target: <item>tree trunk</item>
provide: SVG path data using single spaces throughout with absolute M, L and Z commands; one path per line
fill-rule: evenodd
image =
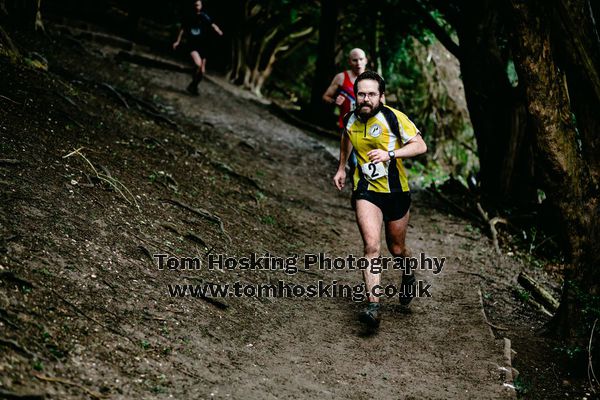
M 41 31 L 45 32 L 41 11 L 41 0 L 0 0 L 0 23 L 5 24 L 10 27 L 30 30 Z
M 246 0 L 237 8 L 237 12 L 233 12 L 233 18 L 237 19 L 240 28 L 233 40 L 233 50 L 232 65 L 228 75 L 231 82 L 242 86 L 260 96 L 264 84 L 272 72 L 273 64 L 280 58 L 294 49 L 309 38 L 313 31 L 312 27 L 306 25 L 301 18 L 297 18 L 295 22 L 289 23 L 289 9 L 284 9 L 268 4 Z
M 532 159 L 530 138 L 526 135 L 527 123 L 524 100 L 520 90 L 512 86 L 507 73 L 509 54 L 503 50 L 497 39 L 502 37 L 501 29 L 504 17 L 501 3 L 490 0 L 486 0 L 476 3 L 462 4 L 459 20 L 453 23 L 457 31 L 460 44 L 459 59 L 468 107 L 477 143 L 480 166 L 480 178 L 483 194 L 493 202 L 510 202 L 514 204 L 525 204 L 533 202 L 537 197 Z
M 36 28 L 35 23 L 39 5 L 38 0 L 5 0 L 4 4 L 7 12 L 10 17 L 8 21 L 11 26 L 21 28 L 25 27 L 27 29 L 32 30 Z
M 582 13 L 577 17 L 577 23 L 565 30 L 555 18 L 572 18 L 585 9 L 586 0 L 563 1 L 555 0 L 550 3 L 540 0 L 511 0 L 515 33 L 511 41 L 514 50 L 519 81 L 524 87 L 527 100 L 527 107 L 535 140 L 536 158 L 548 199 L 560 210 L 559 223 L 571 257 L 571 265 L 565 272 L 565 281 L 560 306 L 551 326 L 559 333 L 568 338 L 572 345 L 587 348 L 592 321 L 600 316 L 600 248 L 600 218 L 598 186 L 598 164 L 600 153 L 597 149 L 598 138 L 590 134 L 598 123 L 589 117 L 590 110 L 585 110 L 584 103 L 598 104 L 598 99 L 593 89 L 594 84 L 587 79 L 587 89 L 576 92 L 574 87 L 567 91 L 563 71 L 567 70 L 567 82 L 578 88 L 586 81 L 582 77 L 594 72 L 587 69 L 585 60 L 598 60 L 597 44 L 592 41 L 587 46 L 583 40 L 571 49 L 564 49 L 564 43 L 572 44 L 591 33 L 587 31 L 591 26 Z M 560 62 L 559 53 L 564 53 L 571 66 L 565 69 Z M 584 115 L 572 117 L 572 110 L 582 110 Z M 568 15 L 560 16 L 565 10 Z
M 372 69 L 380 75 L 382 75 L 382 66 L 380 46 L 380 42 L 382 31 L 380 3 L 376 2 L 369 5 L 368 10 L 370 14 L 371 24 L 371 28 L 368 30 L 369 34 L 370 49 L 369 53 Z
M 45 32 L 45 29 L 41 13 L 41 0 L 37 0 L 37 10 L 35 16 L 34 27 L 35 31 L 40 31 Z
M 0 54 L 3 53 L 9 56 L 13 62 L 17 60 L 20 56 L 19 52 L 15 45 L 13 44 L 12 40 L 6 31 L 5 31 L 0 24 Z
M 589 0 L 555 0 L 555 5 L 551 17 L 554 23 L 551 35 L 560 65 L 565 72 L 571 108 L 576 118 L 579 140 L 587 145 L 582 147 L 582 155 L 586 163 L 590 164 L 590 171 L 593 181 L 600 182 L 600 175 L 600 120 L 597 113 L 600 108 L 600 38 L 597 31 L 600 27 L 596 25 L 598 19 L 594 19 L 593 11 Z
M 125 20 L 124 32 L 130 40 L 135 41 L 139 39 L 138 34 L 139 25 L 142 15 L 142 10 L 145 4 L 140 0 L 128 0 L 125 4 L 125 9 L 127 13 L 127 17 Z
M 243 1 L 242 3 L 233 8 L 231 15 L 233 21 L 232 26 L 238 26 L 239 31 L 232 39 L 232 56 L 230 69 L 227 75 L 230 82 L 239 85 L 243 85 L 243 66 L 246 65 L 245 52 L 246 44 L 245 42 L 248 38 L 245 32 L 248 21 L 249 6 L 248 1 Z
M 336 73 L 335 66 L 335 47 L 338 31 L 339 0 L 321 0 L 321 13 L 319 27 L 319 37 L 315 75 L 311 93 L 311 103 L 310 107 L 313 120 L 318 123 L 324 124 L 326 121 L 331 119 L 333 108 L 323 103 L 322 96 Z

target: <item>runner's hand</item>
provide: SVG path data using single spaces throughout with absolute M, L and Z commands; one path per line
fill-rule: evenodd
M 345 185 L 346 176 L 346 172 L 345 169 L 342 169 L 338 170 L 333 179 L 334 183 L 338 190 L 342 190 Z
M 375 163 L 389 161 L 390 159 L 388 153 L 384 150 L 379 149 L 375 149 L 368 152 L 367 155 L 368 156 L 370 161 Z
M 336 97 L 335 102 L 336 105 L 341 106 L 344 102 L 346 98 L 342 95 L 341 94 Z
M 177 50 L 175 49 L 179 46 L 180 42 L 179 41 L 175 41 L 177 42 L 174 42 L 172 46 L 174 51 L 175 50 Z

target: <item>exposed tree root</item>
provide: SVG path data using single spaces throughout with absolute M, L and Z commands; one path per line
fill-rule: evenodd
M 1 98 L 8 101 L 14 103 L 12 104 L 20 105 L 22 104 L 6 96 L 2 95 L 0 95 L 0 99 Z
M 21 278 L 14 274 L 14 272 L 10 271 L 0 271 L 0 280 L 2 280 L 6 282 L 11 282 L 14 284 L 18 285 L 20 287 L 24 287 L 30 289 L 34 288 L 34 284 L 30 282 L 22 278 Z
M 114 87 L 107 83 L 102 82 L 104 83 L 100 83 L 100 86 L 106 89 L 110 92 L 122 103 L 125 108 L 130 109 L 130 107 L 126 100 L 123 97 Z
M 199 298 L 200 298 L 209 303 L 220 309 L 225 309 L 230 308 L 228 304 L 211 297 L 208 297 L 201 293 L 199 293 Z M 197 281 L 203 284 L 208 285 L 213 285 L 213 283 L 204 281 L 200 278 L 198 278 L 190 276 L 183 276 L 184 279 L 190 280 Z
M 431 192 L 438 198 L 441 200 L 456 212 L 460 215 L 472 221 L 477 221 L 479 224 L 479 219 L 477 215 L 457 205 L 453 202 L 444 196 L 437 188 L 433 183 L 430 189 L 427 189 Z
M 57 297 L 72 308 L 75 311 L 79 314 L 92 322 L 113 333 L 117 335 L 121 336 L 125 338 L 129 341 L 133 343 L 132 339 L 130 337 L 114 328 L 104 324 L 90 316 L 73 303 L 65 298 L 56 291 L 51 288 L 49 290 Z
M 466 274 L 476 276 L 482 278 L 482 279 L 487 281 L 491 281 L 492 280 L 479 273 L 466 271 L 461 270 L 457 270 L 458 273 Z
M 259 190 L 264 190 L 260 186 L 255 180 L 244 175 L 239 174 L 228 165 L 219 161 L 211 161 L 211 165 L 215 166 L 218 169 L 239 180 Z
M 12 349 L 17 351 L 25 355 L 30 358 L 37 358 L 35 354 L 25 347 L 13 340 L 0 337 L 0 345 L 12 348 Z
M 195 208 L 180 201 L 176 199 L 164 199 L 163 201 L 170 203 L 192 212 L 202 217 L 218 224 L 222 233 L 227 239 L 230 244 L 232 242 L 231 237 L 227 233 L 224 228 L 223 222 L 220 217 L 211 213 L 204 209 L 200 208 Z
M 498 241 L 498 232 L 496 229 L 495 225 L 499 223 L 508 224 L 508 222 L 505 218 L 496 217 L 489 219 L 487 212 L 483 208 L 479 202 L 477 202 L 477 208 L 480 214 L 484 221 L 488 224 L 490 232 L 492 237 L 492 241 L 497 254 L 501 256 L 501 252 Z
M 70 386 L 76 387 L 84 391 L 88 395 L 94 398 L 99 399 L 103 399 L 106 397 L 101 394 L 90 389 L 82 385 L 68 380 L 63 378 L 57 377 L 51 377 L 36 373 L 32 373 L 33 376 L 40 380 L 48 382 L 59 383 Z
M 118 92 L 136 103 L 138 110 L 153 118 L 154 119 L 165 123 L 177 130 L 180 131 L 179 125 L 175 122 L 162 114 L 160 110 L 154 105 L 136 96 L 129 92 L 119 89 Z
M 484 322 L 491 327 L 497 330 L 505 331 L 509 330 L 509 328 L 498 326 L 494 324 L 493 324 L 487 320 L 484 321 Z
M 1 25 L 0 28 L 0 44 L 3 44 L 8 50 L 8 54 L 13 60 L 19 58 L 20 54 L 17 48 L 12 41 L 10 37 L 2 27 Z
M 133 63 L 147 67 L 160 69 L 186 73 L 190 72 L 190 68 L 184 67 L 178 64 L 169 61 L 151 57 L 142 54 L 125 51 L 121 51 L 117 54 L 116 59 L 118 61 L 123 61 Z
M 190 231 L 187 231 L 183 232 L 177 228 L 174 224 L 168 223 L 162 223 L 161 226 L 168 230 L 169 230 L 175 233 L 179 236 L 181 236 L 204 247 L 208 247 L 205 241 L 199 236 Z
M 8 400 L 42 400 L 46 399 L 46 393 L 19 393 L 12 391 L 0 388 L 0 398 Z
M 517 281 L 527 290 L 532 293 L 533 297 L 538 301 L 545 307 L 554 312 L 558 309 L 559 305 L 559 301 L 557 300 L 546 290 L 537 282 L 534 279 L 524 272 L 521 272 L 518 277 Z

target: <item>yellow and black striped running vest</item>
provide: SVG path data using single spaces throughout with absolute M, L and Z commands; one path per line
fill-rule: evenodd
M 364 165 L 371 163 L 366 153 L 374 149 L 381 149 L 387 152 L 401 148 L 406 143 L 420 133 L 412 121 L 404 113 L 382 104 L 378 113 L 363 123 L 354 111 L 346 114 L 344 118 L 345 134 L 349 135 L 358 164 L 354 171 L 353 179 L 355 191 L 372 191 L 380 193 L 403 192 L 409 192 L 408 180 L 401 159 L 394 159 L 382 164 L 386 174 L 377 178 L 372 178 L 364 174 L 363 168 L 370 167 L 374 169 L 376 165 Z

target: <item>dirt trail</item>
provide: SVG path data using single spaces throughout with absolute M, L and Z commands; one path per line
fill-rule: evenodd
M 475 271 L 494 257 L 488 240 L 474 241 L 462 235 L 469 224 L 436 211 L 426 194 L 415 194 L 407 243 L 414 252 L 447 259 L 442 274 L 422 273 L 417 277 L 431 284 L 432 298 L 415 299 L 409 311 L 398 308 L 397 300 L 384 300 L 383 322 L 376 335 L 364 330 L 355 317 L 362 305 L 347 298 L 323 299 L 227 299 L 225 310 L 197 298 L 170 299 L 166 287 L 169 283 L 230 282 L 241 280 L 260 284 L 280 279 L 305 285 L 320 279 L 355 285 L 361 281 L 356 271 L 312 271 L 290 275 L 274 272 L 159 271 L 143 252 L 195 256 L 204 246 L 191 244 L 182 231 L 189 230 L 200 236 L 212 252 L 241 256 L 268 251 L 278 255 L 320 253 L 334 256 L 360 255 L 361 242 L 348 201 L 349 192 L 338 193 L 330 183 L 336 162 L 321 142 L 270 114 L 264 105 L 235 96 L 223 82 L 203 81 L 199 98 L 184 94 L 188 76 L 130 65 L 97 77 L 118 86 L 133 85 L 146 95 L 155 94 L 172 112 L 181 132 L 123 110 L 116 99 L 83 86 L 63 94 L 82 101 L 76 118 L 87 125 L 102 120 L 108 127 L 63 133 L 59 141 L 48 134 L 47 118 L 56 119 L 56 110 L 69 104 L 37 104 L 30 92 L 37 90 L 42 98 L 65 85 L 44 83 L 38 90 L 21 86 L 18 78 L 47 79 L 3 63 L 9 78 L 0 89 L 31 109 L 21 113 L 39 112 L 42 118 L 27 128 L 20 125 L 23 116 L 13 104 L 3 109 L 2 138 L 6 158 L 26 159 L 33 167 L 17 174 L 3 167 L 2 233 L 5 239 L 2 268 L 34 283 L 33 289 L 25 291 L 5 276 L 2 284 L 3 318 L 22 328 L 18 331 L 2 322 L 2 337 L 13 338 L 41 356 L 43 367 L 13 348 L 0 356 L 3 389 L 43 391 L 49 398 L 82 398 L 83 386 L 112 398 L 234 398 L 257 399 L 329 397 L 343 399 L 511 399 L 515 392 L 504 386 L 503 348 L 484 321 L 476 277 L 458 271 Z M 59 158 L 80 145 L 86 145 L 90 159 L 103 165 L 138 195 L 143 212 L 137 213 L 113 192 L 81 187 L 85 165 Z M 231 242 L 209 221 L 164 202 L 172 197 L 220 216 Z M 100 58 L 88 67 L 65 63 L 64 69 L 82 68 L 88 78 L 109 61 Z M 34 369 L 48 376 L 61 376 L 79 385 L 58 384 L 34 378 Z M 399 283 L 398 271 L 386 271 L 382 283 Z M 59 117 L 55 131 L 68 123 Z
M 415 253 L 447 258 L 447 263 L 441 275 L 423 273 L 418 276 L 432 285 L 433 298 L 416 300 L 407 314 L 395 302 L 387 301 L 382 327 L 377 334 L 367 333 L 356 320 L 356 314 L 362 305 L 344 300 L 306 300 L 278 301 L 269 306 L 268 313 L 286 322 L 267 325 L 253 345 L 242 352 L 239 368 L 227 381 L 215 386 L 215 393 L 229 393 L 235 398 L 266 389 L 276 397 L 283 392 L 294 398 L 328 395 L 338 398 L 511 398 L 510 391 L 502 387 L 502 347 L 493 337 L 483 318 L 476 279 L 457 273 L 458 268 L 467 271 L 473 266 L 462 262 L 462 258 L 471 258 L 468 239 L 452 235 L 468 226 L 420 203 L 418 194 L 413 205 L 408 243 Z M 322 151 L 317 142 L 300 130 L 281 121 L 262 110 L 260 106 L 226 95 L 227 84 L 203 83 L 201 99 L 191 98 L 180 93 L 189 77 L 179 75 L 166 80 L 162 72 L 146 71 L 158 89 L 157 93 L 171 102 L 189 118 L 212 122 L 217 129 L 230 131 L 232 136 L 258 142 L 260 149 L 268 149 L 275 142 L 289 150 L 291 158 L 281 153 L 273 183 L 285 193 L 301 182 L 306 191 L 297 193 L 309 200 L 335 202 L 340 208 L 328 223 L 341 234 L 335 243 L 307 243 L 301 254 L 323 251 L 332 257 L 345 257 L 349 254 L 360 255 L 361 243 L 351 210 L 347 208 L 348 191 L 339 196 L 333 188 L 326 186 L 333 171 L 329 163 L 315 176 L 297 167 L 295 160 L 309 152 Z M 339 271 L 335 273 L 321 273 L 324 280 L 357 283 L 361 276 L 357 272 Z M 383 278 L 384 283 L 399 283 L 399 271 L 388 271 Z M 493 253 L 485 242 L 477 251 Z M 321 182 L 318 188 L 312 183 L 315 178 Z

